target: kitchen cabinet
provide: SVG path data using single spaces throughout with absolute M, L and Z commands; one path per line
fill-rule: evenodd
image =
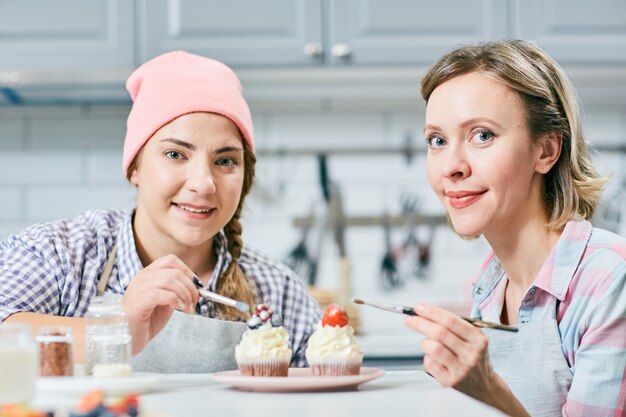
M 182 49 L 221 60 L 237 69 L 250 68 L 247 89 L 262 97 L 327 97 L 340 90 L 356 97 L 369 86 L 383 79 L 395 83 L 380 93 L 385 96 L 404 95 L 409 81 L 414 79 L 413 68 L 426 68 L 444 52 L 458 45 L 493 39 L 516 38 L 534 40 L 573 74 L 578 85 L 586 85 L 590 94 L 599 99 L 623 101 L 623 82 L 626 65 L 626 7 L 625 0 L 605 0 L 600 4 L 561 0 L 229 0 L 0 0 L 0 103 L 48 103 L 86 101 L 108 103 L 128 100 L 122 84 L 132 69 L 148 59 L 169 50 Z M 255 71 L 260 68 L 271 68 L 276 71 Z M 285 77 L 291 77 L 293 82 L 284 84 Z M 315 71 L 336 68 L 340 71 Z
M 133 1 L 123 0 L 0 0 L 0 71 L 19 69 L 50 70 L 131 68 L 135 64 L 134 33 L 135 7 Z
M 322 35 L 321 12 L 321 0 L 147 0 L 139 0 L 140 60 L 146 60 L 166 51 L 182 49 L 220 60 L 233 66 L 309 65 L 321 62 Z
M 474 1 L 452 0 L 426 1 L 402 0 L 240 0 L 140 0 L 140 57 L 144 60 L 171 49 L 184 49 L 221 60 L 236 67 L 256 66 L 428 65 L 443 53 L 457 45 L 503 38 L 521 38 L 535 41 L 562 64 L 626 63 L 626 3 L 622 0 L 605 0 L 600 6 L 590 2 L 572 2 L 568 0 L 486 0 Z
M 500 0 L 463 1 L 453 0 L 424 1 L 404 0 L 329 0 L 328 4 L 327 35 L 329 40 L 326 50 L 325 61 L 334 64 L 370 64 L 374 65 L 415 64 L 430 65 L 442 54 L 457 45 L 506 36 L 506 3 Z
M 601 2 L 574 2 L 567 0 L 516 0 L 512 12 L 512 22 L 511 35 L 514 37 L 534 40 L 559 62 L 577 64 L 594 63 L 626 63 L 626 2 L 622 0 L 605 0 Z
M 165 51 L 183 49 L 221 60 L 235 67 L 321 67 L 396 65 L 429 65 L 440 55 L 454 46 L 484 40 L 511 37 L 535 40 L 562 64 L 626 65 L 626 3 L 622 0 L 604 0 L 600 6 L 590 2 L 572 2 L 568 0 L 440 0 L 435 2 L 423 0 L 71 0 L 0 0 L 0 71 L 32 69 L 53 70 L 128 70 Z
M 234 66 L 251 66 L 284 65 L 307 66 L 359 64 L 365 65 L 424 64 L 432 62 L 437 56 L 457 44 L 506 36 L 506 3 L 499 0 L 485 0 L 474 2 L 453 0 L 425 1 L 403 0 L 263 0 L 233 0 L 226 2 L 219 0 L 140 0 L 141 31 L 140 56 L 145 60 L 169 50 L 182 49 L 216 58 Z

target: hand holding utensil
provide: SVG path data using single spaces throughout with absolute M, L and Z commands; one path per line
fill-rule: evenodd
M 352 302 L 363 305 L 367 305 L 387 311 L 413 316 L 418 316 L 418 315 L 413 308 L 409 307 L 386 303 L 368 302 L 358 298 L 352 298 Z M 488 322 L 475 318 L 461 317 L 466 321 L 475 326 L 481 328 L 491 328 L 496 330 L 500 330 L 512 332 L 516 332 L 518 331 L 517 327 L 513 326 L 490 322 Z
M 198 277 L 193 276 L 193 281 L 194 285 L 198 288 L 198 292 L 200 296 L 209 300 L 233 307 L 240 311 L 245 312 L 249 312 L 250 308 L 247 304 L 241 301 L 235 300 L 229 298 L 204 289 L 202 284 Z

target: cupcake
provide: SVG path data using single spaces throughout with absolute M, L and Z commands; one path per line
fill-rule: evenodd
M 314 376 L 333 376 L 358 375 L 362 364 L 363 354 L 354 333 L 354 329 L 349 324 L 346 312 L 338 304 L 330 304 L 325 311 L 321 322 L 317 329 L 309 338 L 306 356 Z
M 235 348 L 235 357 L 242 376 L 287 376 L 293 350 L 289 349 L 289 336 L 278 314 L 269 309 L 268 305 L 259 303 L 256 307 L 256 314 L 247 321 L 248 329 L 243 334 L 240 342 Z

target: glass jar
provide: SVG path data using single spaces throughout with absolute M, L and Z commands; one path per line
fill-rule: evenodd
M 44 377 L 55 376 L 73 376 L 73 343 L 72 328 L 64 326 L 51 326 L 49 327 L 41 327 L 38 333 L 37 340 L 39 347 L 39 375 Z
M 86 374 L 96 377 L 121 377 L 130 375 L 131 371 L 130 359 L 131 355 L 131 338 L 128 321 L 122 302 L 122 297 L 110 294 L 94 297 L 89 307 L 85 319 L 85 333 L 86 359 L 85 370 Z
M 25 402 L 34 397 L 36 379 L 38 371 L 38 362 L 37 345 L 32 337 L 32 329 L 28 324 L 18 323 L 2 323 L 0 327 L 0 404 L 4 404 Z

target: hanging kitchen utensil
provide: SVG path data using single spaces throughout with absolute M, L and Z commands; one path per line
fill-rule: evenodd
M 329 206 L 332 217 L 332 221 L 334 236 L 338 251 L 339 258 L 338 262 L 339 268 L 339 277 L 337 293 L 338 301 L 345 305 L 349 301 L 351 293 L 351 267 L 349 259 L 347 255 L 345 239 L 345 218 L 343 208 L 342 196 L 339 188 L 336 184 L 330 183 L 330 204 Z
M 400 202 L 401 212 L 405 222 L 402 228 L 403 232 L 403 238 L 401 243 L 397 249 L 396 264 L 401 281 L 406 281 L 407 276 L 415 276 L 416 266 L 419 262 L 419 241 L 416 233 L 417 229 L 415 222 L 416 209 L 418 202 L 418 198 L 413 194 L 405 192 L 400 195 Z
M 401 286 L 401 281 L 399 276 L 394 252 L 391 243 L 391 236 L 389 214 L 385 213 L 383 216 L 383 227 L 385 243 L 385 251 L 381 263 L 381 278 L 382 288 L 385 290 L 389 290 L 397 288 Z
M 308 285 L 312 287 L 316 285 L 319 259 L 326 229 L 329 227 L 330 213 L 329 203 L 330 199 L 330 187 L 327 164 L 327 158 L 326 154 L 320 154 L 317 156 L 318 162 L 318 176 L 320 188 L 324 202 L 324 214 L 317 217 L 317 221 L 315 225 L 316 233 L 316 243 L 313 247 L 313 251 L 309 251 L 309 258 L 310 264 L 309 273 L 307 279 Z
M 313 265 L 313 261 L 310 256 L 307 246 L 307 240 L 310 229 L 314 226 L 315 216 L 314 206 L 312 206 L 307 220 L 302 227 L 302 234 L 300 239 L 296 246 L 291 250 L 284 261 L 285 264 L 300 276 L 305 278 L 309 283 Z
M 435 225 L 429 225 L 420 229 L 424 231 L 425 237 L 420 234 L 417 239 L 417 261 L 414 270 L 414 276 L 419 279 L 425 279 L 429 276 L 428 269 L 430 264 L 432 244 L 435 232 Z
M 324 198 L 328 204 L 329 219 L 333 229 L 334 239 L 337 246 L 339 258 L 338 262 L 339 268 L 339 278 L 337 288 L 337 301 L 342 304 L 347 304 L 351 293 L 351 268 L 346 249 L 345 238 L 345 228 L 346 224 L 341 193 L 338 185 L 331 181 L 327 163 L 327 156 L 321 153 L 318 157 L 318 164 L 321 190 Z
M 310 237 L 309 242 L 313 242 L 308 245 L 308 252 L 309 268 L 308 275 L 306 278 L 309 286 L 314 287 L 317 281 L 317 275 L 319 260 L 322 249 L 325 233 L 329 225 L 329 210 L 327 205 L 325 202 L 322 211 L 322 212 L 315 216 L 315 221 L 311 230 L 309 233 Z
M 330 203 L 331 195 L 330 185 L 331 183 L 329 177 L 327 163 L 327 154 L 318 154 L 318 166 L 319 182 L 323 198 L 328 205 Z

